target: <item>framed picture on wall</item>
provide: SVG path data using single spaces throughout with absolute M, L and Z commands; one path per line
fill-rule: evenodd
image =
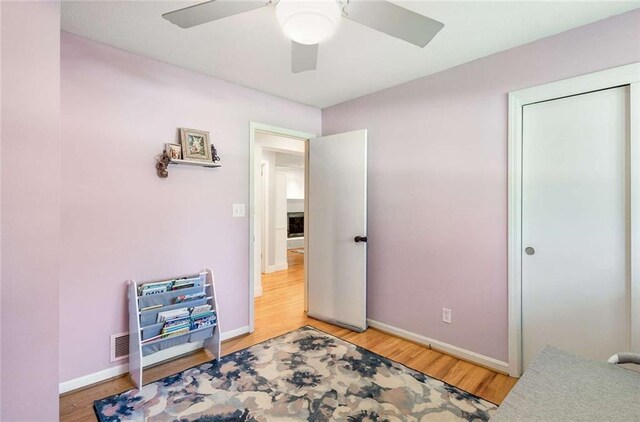
M 165 144 L 165 149 L 166 153 L 172 161 L 173 160 L 178 160 L 182 159 L 182 148 L 180 144 L 168 143 Z
M 211 149 L 209 137 L 209 132 L 184 128 L 180 128 L 180 133 L 182 148 L 182 158 L 186 160 L 206 161 L 208 162 L 212 161 L 211 153 Z

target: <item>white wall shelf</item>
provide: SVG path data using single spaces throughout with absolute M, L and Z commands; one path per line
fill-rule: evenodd
M 143 380 L 144 358 L 161 351 L 189 343 L 197 343 L 202 342 L 202 346 L 210 353 L 215 360 L 220 359 L 220 333 L 219 316 L 214 283 L 212 272 L 206 268 L 199 273 L 167 279 L 167 281 L 185 278 L 193 280 L 193 287 L 168 291 L 145 296 L 139 296 L 139 285 L 133 280 L 128 280 L 129 326 L 129 373 L 136 388 L 140 390 Z M 174 309 L 189 308 L 205 304 L 209 304 L 216 315 L 216 324 L 192 329 L 187 332 L 150 341 L 142 341 L 160 335 L 164 322 L 157 323 L 157 313 Z M 178 296 L 204 292 L 204 297 L 186 302 L 176 302 Z M 155 305 L 163 305 L 160 307 L 143 311 L 140 309 Z
M 169 164 L 191 165 L 194 166 L 210 167 L 212 168 L 223 167 L 221 166 L 223 165 L 218 162 L 208 162 L 192 160 L 186 160 L 170 159 Z
M 217 161 L 183 160 L 185 159 L 173 159 L 168 156 L 165 150 L 157 159 L 155 167 L 156 167 L 158 177 L 163 178 L 168 178 L 168 168 L 169 164 L 188 165 L 193 166 L 197 166 L 209 168 L 216 168 L 223 167 L 219 160 Z

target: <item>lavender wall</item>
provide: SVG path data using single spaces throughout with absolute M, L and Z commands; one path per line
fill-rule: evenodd
M 213 270 L 216 280 L 223 332 L 248 325 L 248 218 L 232 218 L 232 203 L 249 203 L 249 120 L 315 133 L 320 133 L 320 111 L 67 34 L 62 33 L 61 206 L 62 224 L 60 306 L 60 382 L 109 368 L 109 335 L 127 330 L 125 283 L 126 279 L 146 280 L 196 271 L 206 266 Z M 155 173 L 154 158 L 162 150 L 164 142 L 177 142 L 177 127 L 195 128 L 209 131 L 223 161 L 223 167 L 218 169 L 170 166 L 168 179 L 161 180 Z
M 640 11 L 634 11 L 491 56 L 399 86 L 325 109 L 322 113 L 323 135 L 364 128 L 369 130 L 369 265 L 368 317 L 372 319 L 507 362 L 507 92 L 640 61 Z M 441 323 L 441 307 L 452 308 L 452 325 Z
M 2 367 L 1 389 L 2 393 L 2 421 L 52 421 L 58 419 L 58 301 L 60 220 L 59 197 L 60 37 L 60 11 L 58 1 L 42 2 L 3 2 L 1 27 L 2 57 L 2 159 L 1 163 L 2 243 L 1 295 Z

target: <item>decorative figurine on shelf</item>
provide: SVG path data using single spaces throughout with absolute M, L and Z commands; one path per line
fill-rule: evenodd
M 164 150 L 162 154 L 157 160 L 156 168 L 157 170 L 157 175 L 161 178 L 167 178 L 168 176 L 168 172 L 167 168 L 170 161 L 170 157 Z
M 216 163 L 220 162 L 220 158 L 217 154 L 217 151 L 214 145 L 212 143 L 211 148 L 211 154 L 212 160 L 215 164 Z

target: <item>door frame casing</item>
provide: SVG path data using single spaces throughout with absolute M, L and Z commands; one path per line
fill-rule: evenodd
M 629 197 L 630 215 L 630 299 L 631 346 L 633 351 L 640 352 L 640 218 L 634 218 L 640 211 L 640 62 L 627 65 L 508 93 L 508 341 L 509 375 L 519 377 L 522 372 L 522 136 L 523 106 L 530 104 L 609 88 L 630 85 L 630 137 L 629 141 L 630 183 Z
M 254 274 L 256 262 L 255 261 L 255 249 L 257 246 L 255 240 L 255 220 L 256 216 L 255 191 L 255 136 L 256 132 L 261 132 L 278 136 L 295 139 L 305 142 L 305 199 L 304 201 L 305 213 L 308 208 L 307 180 L 308 158 L 308 143 L 310 139 L 316 138 L 317 134 L 283 128 L 271 125 L 250 121 L 249 126 L 249 204 L 248 208 L 249 212 L 249 321 L 249 333 L 254 332 L 255 327 L 255 300 L 254 295 L 255 281 Z M 306 284 L 308 279 L 307 272 L 307 254 L 305 253 L 304 257 L 305 295 L 305 311 L 307 308 L 307 288 Z M 307 218 L 305 218 L 305 252 L 308 244 Z
M 269 179 L 270 176 L 268 162 L 262 161 L 261 164 L 262 188 L 261 215 L 260 214 L 261 222 L 261 241 L 260 245 L 261 251 L 261 272 L 266 273 L 268 269 L 269 241 L 269 194 L 268 196 L 269 191 L 268 187 L 270 182 Z

